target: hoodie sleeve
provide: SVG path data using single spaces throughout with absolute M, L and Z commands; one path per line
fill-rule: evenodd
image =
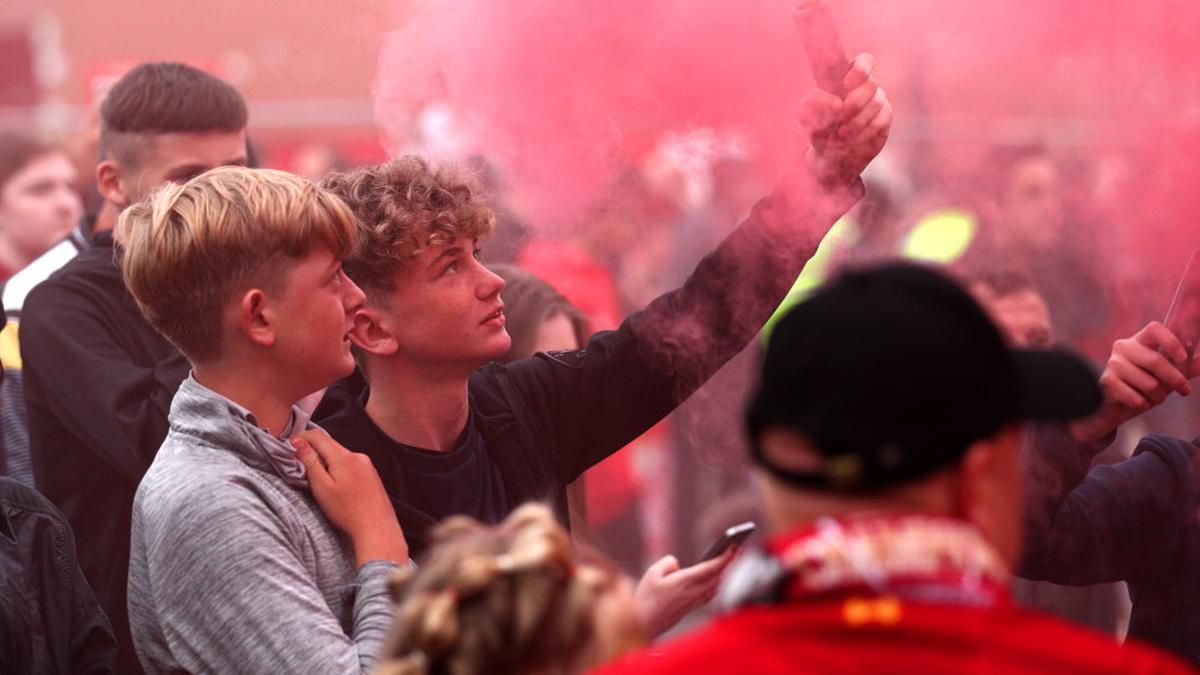
M 701 260 L 684 285 L 653 300 L 645 309 L 628 317 L 617 330 L 599 333 L 580 351 L 538 355 L 512 363 L 508 369 L 551 446 L 560 450 L 555 460 L 561 481 L 570 481 L 650 428 L 710 378 L 719 368 L 749 344 L 779 305 L 831 226 L 863 193 L 859 181 L 828 191 L 806 177 L 797 180 L 756 204 L 749 217 L 714 250 Z
M 1043 430 L 1035 443 L 1031 459 L 1031 484 L 1027 488 L 1027 505 L 1025 549 L 1019 573 L 1028 578 L 1070 585 L 1079 585 L 1137 579 L 1161 558 L 1158 554 L 1173 547 L 1196 505 L 1194 477 L 1192 467 L 1195 445 L 1155 433 L 1141 440 L 1130 459 L 1111 465 L 1087 469 L 1096 448 L 1075 443 L 1063 431 Z

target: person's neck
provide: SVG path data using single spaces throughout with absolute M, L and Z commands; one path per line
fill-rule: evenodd
M 369 417 L 391 439 L 402 444 L 434 451 L 448 451 L 453 450 L 467 423 L 469 414 L 468 393 L 469 370 L 465 375 L 461 369 L 449 369 L 438 372 L 398 359 L 390 362 L 374 362 L 369 365 L 370 393 L 366 408 Z
M 91 230 L 91 236 L 101 232 L 114 230 L 120 210 L 121 209 L 111 202 L 106 201 L 100 206 Z
M 865 496 L 818 490 L 797 490 L 777 484 L 767 484 L 763 494 L 763 505 L 771 534 L 776 534 L 804 528 L 825 517 L 864 517 L 897 515 L 919 513 L 933 515 L 960 516 L 962 509 L 953 503 L 950 490 L 943 484 L 947 479 L 938 473 L 931 477 L 897 488 L 879 490 L 876 494 Z
M 292 405 L 295 399 L 284 388 L 277 385 L 273 377 L 263 377 L 261 373 L 250 374 L 254 370 L 227 363 L 202 366 L 198 365 L 194 368 L 193 376 L 200 384 L 245 408 L 253 415 L 259 426 L 266 428 L 274 437 L 282 434 L 290 419 Z
M 23 256 L 17 252 L 16 248 L 10 245 L 8 241 L 0 239 L 0 277 L 7 278 L 23 269 L 32 260 L 28 260 Z

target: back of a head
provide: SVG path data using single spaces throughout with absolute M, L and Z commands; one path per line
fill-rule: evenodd
M 544 505 L 525 505 L 497 526 L 487 527 L 465 517 L 450 518 L 435 533 L 435 546 L 420 570 L 397 579 L 393 586 L 400 605 L 380 675 L 407 675 L 445 673 L 481 675 L 550 672 L 562 673 L 579 672 L 637 645 L 641 640 L 634 615 L 612 617 L 606 622 L 597 616 L 597 607 L 621 582 L 618 573 L 574 561 L 570 537 Z M 602 628 L 609 633 L 606 640 L 597 636 Z
M 379 300 L 395 287 L 395 274 L 411 256 L 424 248 L 460 239 L 484 238 L 491 234 L 495 220 L 492 209 L 485 203 L 476 184 L 460 169 L 450 164 L 434 167 L 420 157 L 410 155 L 343 173 L 330 173 L 321 183 L 322 187 L 336 194 L 351 208 L 359 224 L 358 245 L 345 263 L 345 273 L 367 293 L 368 298 Z
M 238 132 L 247 126 L 248 112 L 244 99 L 231 85 L 199 69 L 177 62 L 154 62 L 141 64 L 124 75 L 108 92 L 101 107 L 100 157 L 114 159 L 125 166 L 137 166 L 147 139 L 156 135 L 171 133 Z
M 490 269 L 506 281 L 502 294 L 507 330 L 512 339 L 512 345 L 507 355 L 501 360 L 505 363 L 533 355 L 537 350 L 539 331 L 545 321 L 557 315 L 565 316 L 574 330 L 577 348 L 583 344 L 589 333 L 587 318 L 551 285 L 529 271 L 513 265 L 491 265 Z
M 353 249 L 356 233 L 353 215 L 339 199 L 304 179 L 281 171 L 224 166 L 207 172 L 183 185 L 168 184 L 122 213 L 118 227 L 124 239 L 122 266 L 125 282 L 149 322 L 195 363 L 219 357 L 223 307 L 236 293 L 252 285 L 278 289 L 289 261 L 297 261 L 321 245 L 339 259 Z
M 798 487 L 847 491 L 862 494 L 912 481 L 955 463 L 973 443 L 996 434 L 1003 426 L 1024 419 L 1066 420 L 1089 413 L 1100 403 L 1093 376 L 1084 361 L 1061 352 L 1010 350 L 987 314 L 961 286 L 940 271 L 912 264 L 898 263 L 846 272 L 790 311 L 773 331 L 763 367 L 761 383 L 747 414 L 752 439 L 771 426 L 792 430 L 806 438 L 820 456 L 820 466 L 811 472 L 790 472 L 763 462 L 762 451 L 755 442 L 756 459 L 776 477 Z

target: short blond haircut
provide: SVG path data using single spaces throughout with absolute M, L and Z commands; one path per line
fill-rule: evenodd
M 462 170 L 449 163 L 432 168 L 423 158 L 411 155 L 343 173 L 334 172 L 323 178 L 322 187 L 331 191 L 348 204 L 358 220 L 359 236 L 355 249 L 345 262 L 346 273 L 375 301 L 383 300 L 380 293 L 394 290 L 396 272 L 414 255 L 424 248 L 462 239 L 484 238 L 493 232 L 495 220 L 494 212 L 482 197 L 478 185 Z
M 193 362 L 210 361 L 221 356 L 222 312 L 234 295 L 257 286 L 272 293 L 280 291 L 290 266 L 321 246 L 341 260 L 353 249 L 356 236 L 355 218 L 346 205 L 335 196 L 300 177 L 280 171 L 221 166 L 182 184 L 167 184 L 141 202 L 126 209 L 119 218 L 118 230 L 124 243 L 121 265 L 125 282 L 147 320 Z

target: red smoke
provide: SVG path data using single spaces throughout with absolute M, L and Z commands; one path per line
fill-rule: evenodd
M 618 0 L 582 3 L 557 0 L 491 1 L 469 0 L 451 3 L 417 3 L 410 23 L 392 35 L 384 50 L 376 92 L 382 124 L 393 132 L 406 126 L 413 106 L 431 97 L 443 97 L 467 125 L 481 150 L 508 170 L 510 181 L 534 212 L 553 219 L 568 219 L 602 193 L 612 177 L 628 164 L 640 162 L 664 133 L 705 127 L 742 134 L 756 149 L 754 156 L 764 168 L 773 169 L 795 149 L 797 103 L 812 81 L 785 2 L 757 0 L 717 2 Z
M 664 133 L 705 127 L 738 134 L 748 142 L 749 157 L 769 177 L 794 158 L 798 101 L 813 82 L 785 0 L 519 0 L 416 0 L 405 6 L 406 23 L 390 37 L 382 54 L 376 92 L 379 118 L 398 152 L 411 146 L 414 111 L 430 100 L 443 99 L 471 137 L 470 148 L 498 162 L 536 228 L 570 225 L 624 167 L 642 162 Z M 1200 127 L 1200 49 L 1193 33 L 1200 22 L 1200 3 L 1190 0 L 1131 3 L 1126 0 L 903 0 L 830 0 L 848 52 L 870 51 L 878 55 L 878 76 L 895 104 L 897 121 L 890 152 L 901 171 L 928 180 L 951 179 L 978 161 L 986 147 L 998 142 L 1043 140 L 1090 171 L 1108 172 L 1103 186 L 1086 188 L 1094 208 L 1105 208 L 1104 241 L 1143 273 L 1171 277 L 1181 270 L 1187 251 L 1200 243 L 1200 178 L 1197 135 Z

